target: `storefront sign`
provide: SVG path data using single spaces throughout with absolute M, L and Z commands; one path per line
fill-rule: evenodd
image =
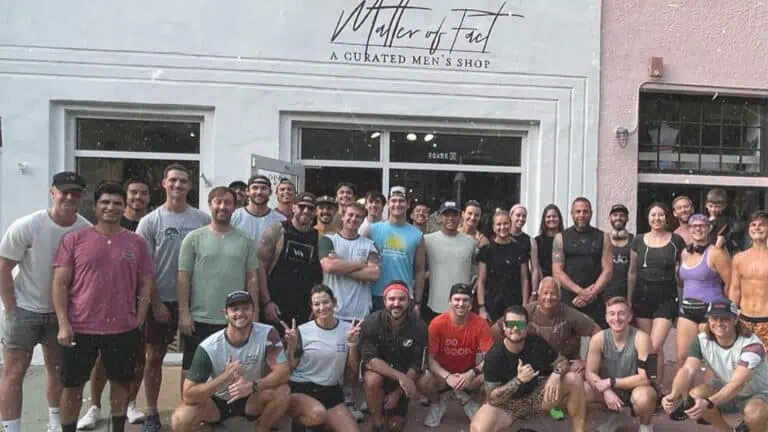
M 497 9 L 464 7 L 438 12 L 432 8 L 407 0 L 388 1 L 382 0 L 362 0 L 351 10 L 342 10 L 331 34 L 330 42 L 332 46 L 330 60 L 349 63 L 388 64 L 472 70 L 485 70 L 491 68 L 490 47 L 497 25 L 508 25 L 511 19 L 523 19 L 523 15 L 509 10 L 506 2 L 501 2 Z

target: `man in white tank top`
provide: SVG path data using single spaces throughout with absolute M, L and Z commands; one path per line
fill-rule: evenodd
M 243 416 L 252 421 L 256 421 L 256 432 L 268 432 L 286 412 L 290 403 L 290 390 L 287 383 L 290 372 L 278 332 L 271 326 L 253 321 L 256 315 L 252 297 L 246 291 L 235 291 L 227 296 L 225 314 L 228 324 L 226 328 L 213 334 L 202 342 L 198 347 L 183 386 L 183 403 L 173 412 L 172 425 L 174 431 L 185 431 L 198 430 L 200 424 L 215 425 L 231 417 Z

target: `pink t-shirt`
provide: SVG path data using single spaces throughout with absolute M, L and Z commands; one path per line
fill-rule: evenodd
M 118 334 L 137 328 L 136 311 L 139 280 L 144 276 L 154 274 L 154 267 L 147 243 L 142 237 L 125 229 L 117 234 L 107 236 L 100 233 L 94 228 L 86 228 L 65 235 L 60 242 L 54 262 L 54 267 L 73 267 L 73 278 L 69 292 L 68 315 L 73 331 L 84 334 Z

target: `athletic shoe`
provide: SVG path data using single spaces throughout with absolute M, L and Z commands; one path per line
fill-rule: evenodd
M 93 430 L 101 419 L 100 411 L 99 407 L 92 405 L 81 419 L 77 422 L 77 430 Z
M 454 395 L 461 405 L 465 405 L 466 404 L 470 401 L 472 400 L 470 395 L 461 389 L 460 391 L 454 391 Z
M 431 405 L 431 402 L 428 397 L 423 395 L 422 397 L 421 395 L 420 402 L 421 406 L 428 407 Z
M 431 404 L 426 417 L 423 424 L 428 427 L 436 427 L 440 425 L 442 418 L 445 414 L 447 410 L 447 400 L 441 395 L 439 402 Z
M 62 432 L 62 430 L 60 426 L 58 427 L 51 426 L 49 423 L 47 426 L 47 432 Z
M 345 398 L 345 403 L 349 411 L 354 419 L 359 423 L 364 421 L 365 414 L 360 410 L 359 410 L 354 401 L 351 397 L 349 398 Z
M 139 423 L 145 419 L 145 414 L 137 409 L 135 401 L 131 401 L 128 406 L 127 411 L 127 417 L 128 423 L 133 424 Z
M 363 400 L 361 404 L 360 404 L 358 408 L 361 412 L 366 413 L 368 412 L 368 408 L 367 401 L 365 400 Z
M 463 405 L 463 409 L 465 414 L 470 421 L 471 422 L 476 412 L 479 410 L 480 406 L 476 401 L 470 399 L 468 402 Z
M 162 427 L 160 421 L 160 416 L 156 414 L 154 415 L 145 416 L 145 420 L 141 428 L 141 432 L 160 432 Z

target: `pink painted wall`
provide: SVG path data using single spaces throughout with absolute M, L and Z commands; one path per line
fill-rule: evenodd
M 630 224 L 633 231 L 637 201 L 637 144 L 638 100 L 639 90 L 643 83 L 676 84 L 768 90 L 768 2 L 753 0 L 604 0 L 602 8 L 600 125 L 599 132 L 598 207 L 602 213 L 595 220 L 603 228 L 609 228 L 607 213 L 603 212 L 616 202 L 625 203 L 631 211 Z M 649 57 L 664 57 L 664 76 L 660 79 L 648 78 Z M 622 150 L 615 141 L 615 129 L 620 126 L 630 129 L 629 145 Z

